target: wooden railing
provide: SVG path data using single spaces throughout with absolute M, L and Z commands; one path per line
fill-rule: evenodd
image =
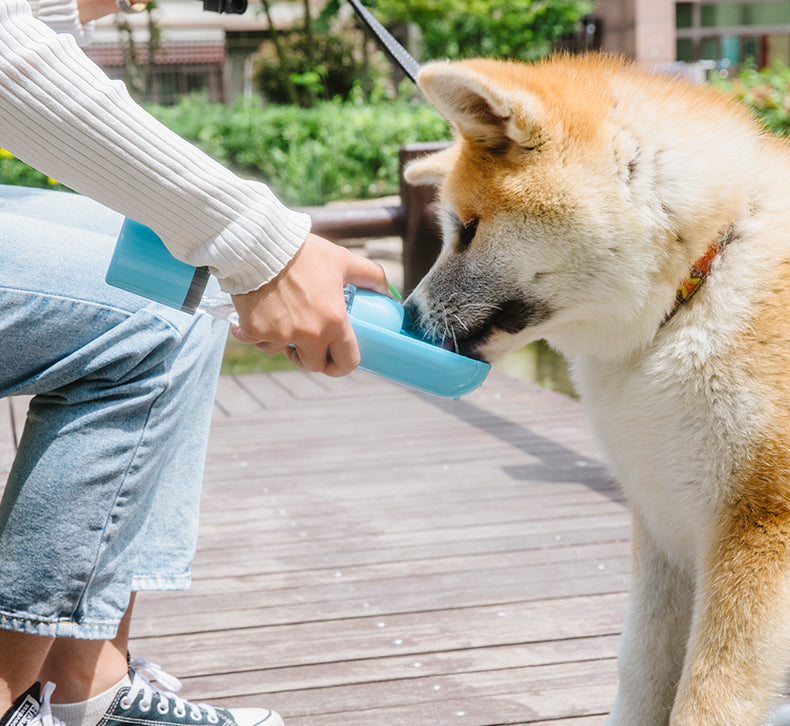
M 368 238 L 400 236 L 403 240 L 404 289 L 407 293 L 412 290 L 434 262 L 441 248 L 441 239 L 435 204 L 436 189 L 432 187 L 415 187 L 407 184 L 403 177 L 403 170 L 408 162 L 423 155 L 445 148 L 448 144 L 441 142 L 426 142 L 407 145 L 400 149 L 400 204 L 387 203 L 358 206 L 334 205 L 302 208 L 312 217 L 314 232 L 334 241 Z

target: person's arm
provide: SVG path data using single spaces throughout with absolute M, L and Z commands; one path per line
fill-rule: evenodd
M 98 19 L 107 15 L 117 13 L 119 9 L 115 0 L 78 0 L 79 10 L 79 19 L 84 24 Z M 61 2 L 64 0 L 49 0 L 55 2 Z M 148 4 L 146 0 L 143 4 Z
M 35 18 L 43 22 L 57 33 L 67 33 L 74 37 L 78 44 L 82 47 L 89 45 L 93 39 L 94 27 L 94 20 L 118 10 L 114 0 L 27 0 Z M 108 8 L 109 3 L 114 7 Z
M 311 228 L 308 216 L 285 208 L 264 184 L 241 179 L 158 122 L 131 99 L 123 82 L 110 80 L 82 53 L 70 35 L 56 34 L 33 17 L 25 0 L 0 0 L 0 146 L 49 176 L 153 229 L 176 257 L 196 266 L 208 265 L 229 293 L 247 292 L 272 279 L 293 256 Z
M 267 298 L 283 279 L 271 283 L 301 248 L 310 230 L 310 217 L 284 207 L 265 184 L 239 178 L 151 117 L 131 99 L 123 82 L 110 80 L 81 52 L 72 36 L 57 34 L 33 17 L 26 0 L 0 0 L 0 145 L 25 162 L 66 185 L 153 229 L 176 257 L 196 266 L 208 266 L 225 290 L 235 295 L 254 292 L 253 297 Z M 267 343 L 273 336 L 269 323 L 259 319 L 258 305 L 241 313 L 243 331 L 258 342 Z M 376 290 L 386 292 L 385 276 L 375 264 L 363 261 Z M 328 327 L 319 303 L 314 303 L 310 316 L 314 325 Z M 319 361 L 320 355 L 308 341 L 309 352 L 301 360 Z M 347 277 L 347 258 L 334 260 Z M 325 370 L 319 364 L 313 361 L 311 369 Z M 317 253 L 306 250 L 308 258 Z

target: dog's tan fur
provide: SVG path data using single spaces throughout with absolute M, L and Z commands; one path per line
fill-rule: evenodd
M 413 183 L 440 183 L 446 242 L 440 258 L 407 303 L 412 318 L 430 334 L 465 353 L 490 360 L 533 339 L 545 338 L 572 360 L 574 378 L 605 455 L 628 497 L 634 518 L 632 591 L 619 662 L 620 685 L 609 723 L 618 726 L 756 726 L 763 724 L 790 657 L 790 150 L 784 142 L 762 133 L 743 107 L 718 92 L 661 77 L 615 59 L 593 56 L 581 58 L 561 57 L 531 65 L 485 61 L 428 64 L 419 77 L 425 93 L 456 128 L 456 143 L 448 150 L 415 163 L 406 173 Z M 734 222 L 733 239 L 715 259 L 703 288 L 668 320 L 678 286 L 727 222 Z

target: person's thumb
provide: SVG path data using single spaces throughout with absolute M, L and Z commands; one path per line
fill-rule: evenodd
M 368 289 L 389 296 L 390 292 L 389 284 L 384 270 L 382 266 L 370 260 L 356 255 L 352 255 L 346 270 L 346 282 L 361 288 Z

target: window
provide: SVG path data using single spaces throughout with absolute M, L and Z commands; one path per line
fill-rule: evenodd
M 763 67 L 780 60 L 790 66 L 790 2 L 786 0 L 753 0 L 749 2 L 676 2 L 676 60 L 689 62 L 706 60 L 737 65 L 750 60 Z

